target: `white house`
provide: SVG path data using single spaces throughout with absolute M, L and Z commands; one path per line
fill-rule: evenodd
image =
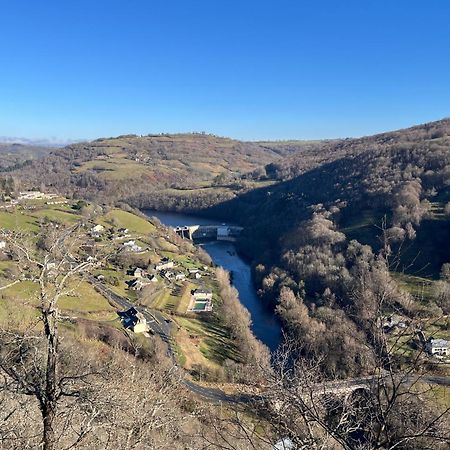
M 137 267 L 130 273 L 135 277 L 140 278 L 144 276 L 145 275 L 145 271 L 141 268 Z
M 277 450 L 293 450 L 294 448 L 294 444 L 291 439 L 287 438 L 284 438 L 280 440 L 274 445 L 274 449 Z
M 6 247 L 6 241 L 0 241 L 0 249 L 5 249 Z
M 141 247 L 137 245 L 136 244 L 134 240 L 130 240 L 130 241 L 123 243 L 123 246 L 130 251 L 137 252 L 138 252 L 142 251 L 142 247 Z
M 90 233 L 92 237 L 99 237 L 104 230 L 104 226 L 98 224 L 91 228 Z
M 431 355 L 440 357 L 445 356 L 449 356 L 450 354 L 450 350 L 449 341 L 448 341 L 444 339 L 438 339 L 430 338 L 427 342 L 425 346 L 426 351 Z
M 103 226 L 99 224 L 95 225 L 91 230 L 93 232 L 94 232 L 98 233 L 103 231 L 104 230 L 104 226 Z
M 202 275 L 201 274 L 199 269 L 189 269 L 189 275 L 191 278 L 200 279 Z
M 142 279 L 135 279 L 128 282 L 127 283 L 130 289 L 137 291 L 139 291 L 148 286 L 152 283 L 151 282 L 150 280 Z
M 205 301 L 212 300 L 213 295 L 212 291 L 207 289 L 199 288 L 200 289 L 196 289 L 193 294 L 195 300 L 198 301 Z
M 155 270 L 157 271 L 166 270 L 174 267 L 174 262 L 170 260 L 168 259 L 170 258 L 165 257 L 160 260 L 160 262 L 155 265 Z

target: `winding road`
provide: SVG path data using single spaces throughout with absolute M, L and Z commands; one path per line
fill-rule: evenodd
M 249 403 L 256 400 L 264 400 L 264 395 L 254 395 L 246 394 L 236 395 L 228 394 L 218 388 L 206 387 L 199 384 L 183 376 L 182 383 L 192 392 L 205 400 L 217 403 L 221 402 L 232 403 Z M 156 310 L 150 310 L 144 307 L 139 307 L 139 309 L 144 315 L 153 334 L 158 335 L 163 341 L 167 343 L 168 353 L 176 367 L 186 375 L 186 371 L 177 364 L 175 352 L 172 346 L 171 337 L 171 332 L 172 322 L 167 320 L 165 316 L 160 312 Z M 365 377 L 343 380 L 325 383 L 320 383 L 312 387 L 312 391 L 319 395 L 324 394 L 331 394 L 348 393 L 358 389 L 366 388 L 378 380 L 376 376 Z M 91 276 L 88 281 L 117 308 L 125 310 L 136 306 L 127 299 L 119 295 L 103 284 L 102 282 Z M 400 381 L 405 384 L 412 384 L 418 381 L 432 385 L 450 386 L 450 377 L 431 375 L 422 375 L 410 374 Z

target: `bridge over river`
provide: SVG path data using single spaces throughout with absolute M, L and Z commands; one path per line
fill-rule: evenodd
M 176 233 L 183 238 L 195 241 L 209 241 L 213 240 L 234 242 L 241 233 L 243 229 L 242 227 L 222 224 L 223 225 L 194 225 L 178 226 L 174 228 Z

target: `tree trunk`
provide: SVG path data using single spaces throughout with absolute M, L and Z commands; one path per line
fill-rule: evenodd
M 42 412 L 43 420 L 43 429 L 42 446 L 43 450 L 54 450 L 55 446 L 55 432 L 53 428 L 54 420 L 56 413 L 55 409 L 50 405 L 46 405 Z
M 47 338 L 47 359 L 45 385 L 45 389 L 43 403 L 41 408 L 43 420 L 43 429 L 42 444 L 43 450 L 53 450 L 55 445 L 55 441 L 54 420 L 56 415 L 57 397 L 57 366 L 58 336 L 56 310 L 51 306 L 43 310 L 44 331 Z

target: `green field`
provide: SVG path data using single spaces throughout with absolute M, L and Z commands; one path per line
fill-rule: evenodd
M 434 282 L 432 280 L 425 278 L 406 274 L 402 273 L 391 272 L 391 276 L 396 280 L 399 287 L 403 289 L 413 295 L 416 300 L 421 301 L 426 301 L 430 300 L 433 296 L 433 286 Z
M 13 212 L 8 212 L 0 211 L 0 228 L 12 229 L 17 230 L 28 231 L 32 231 L 34 232 L 39 230 L 38 222 L 35 217 L 31 217 L 20 210 L 17 210 Z
M 38 218 L 45 218 L 49 220 L 69 224 L 73 224 L 80 221 L 81 217 L 73 213 L 68 212 L 57 209 L 47 208 L 49 209 L 44 209 L 31 212 L 29 215 Z
M 73 292 L 68 295 L 61 297 L 58 302 L 59 307 L 63 310 L 81 312 L 102 312 L 106 311 L 113 312 L 114 308 L 109 303 L 106 298 L 97 292 L 88 282 L 82 281 L 73 281 L 68 289 L 73 289 Z
M 111 220 L 117 227 L 122 228 L 126 228 L 133 232 L 143 234 L 149 234 L 155 231 L 156 229 L 152 223 L 145 219 L 128 212 L 118 209 L 114 209 L 106 214 L 99 222 L 105 225 Z
M 227 359 L 231 359 L 236 361 L 240 361 L 240 356 L 231 338 L 227 329 L 216 323 L 194 318 L 179 317 L 177 316 L 174 320 L 192 336 L 200 339 L 199 350 L 205 358 L 217 364 L 221 364 Z

